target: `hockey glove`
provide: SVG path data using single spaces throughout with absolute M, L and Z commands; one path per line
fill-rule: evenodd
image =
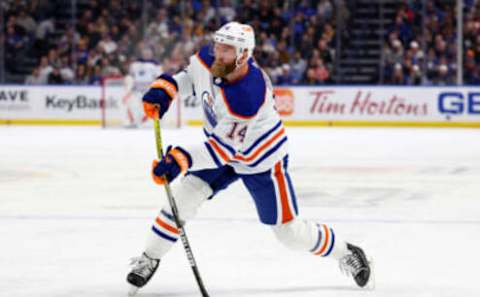
M 178 147 L 171 149 L 171 145 L 167 150 L 165 157 L 160 161 L 154 159 L 152 166 L 152 176 L 156 184 L 163 185 L 167 182 L 172 182 L 180 173 L 184 174 L 191 166 L 192 163 L 190 155 L 183 148 Z
M 150 89 L 145 93 L 142 99 L 145 114 L 148 118 L 155 119 L 161 119 L 169 107 L 171 102 L 175 97 L 178 90 L 178 86 L 176 82 L 173 77 L 167 74 L 162 74 L 150 85 Z

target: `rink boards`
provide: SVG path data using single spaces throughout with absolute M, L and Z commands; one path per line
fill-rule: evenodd
M 480 127 L 480 89 L 473 87 L 436 87 L 360 86 L 301 86 L 299 87 L 276 87 L 274 91 L 277 109 L 286 125 L 295 126 L 372 126 L 427 127 Z M 114 122 L 121 122 L 126 116 L 126 109 L 123 103 L 127 94 L 123 86 L 111 86 L 105 95 L 100 86 L 37 86 L 5 85 L 0 87 L 0 124 L 55 125 L 102 125 L 102 102 L 101 98 L 105 98 L 105 110 L 107 119 Z M 202 104 L 199 98 L 190 97 L 181 101 L 180 112 L 182 122 L 191 125 L 200 125 L 202 121 Z

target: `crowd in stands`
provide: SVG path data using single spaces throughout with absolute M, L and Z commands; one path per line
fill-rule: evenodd
M 457 22 L 456 1 L 449 1 L 427 0 L 425 8 L 422 7 L 422 1 L 406 1 L 397 11 L 394 24 L 388 29 L 384 49 L 384 82 L 389 84 L 410 85 L 452 85 L 457 83 L 457 66 Z M 463 79 L 465 84 L 480 84 L 480 0 L 466 0 L 464 10 L 463 70 Z M 425 9 L 425 18 L 423 19 L 423 9 Z
M 465 3 L 467 8 L 463 30 L 464 30 L 464 38 L 463 42 L 464 52 L 464 80 L 466 83 L 480 85 L 480 0 L 469 0 Z
M 188 57 L 201 46 L 211 41 L 211 35 L 223 23 L 234 20 L 251 24 L 257 33 L 257 46 L 254 56 L 271 77 L 273 84 L 318 84 L 330 82 L 334 57 L 334 8 L 331 0 L 301 1 L 292 10 L 288 5 L 289 1 L 233 1 L 229 0 L 213 1 L 148 1 L 147 16 L 143 15 L 142 1 L 100 0 L 88 0 L 79 12 L 75 26 L 67 26 L 56 44 L 45 42 L 55 35 L 55 2 L 43 1 L 20 1 L 16 0 L 7 5 L 7 51 L 17 56 L 22 55 L 21 49 L 33 48 L 39 64 L 26 79 L 27 84 L 99 84 L 104 76 L 127 74 L 129 63 L 141 57 L 142 49 L 149 48 L 153 50 L 155 58 L 160 61 L 164 71 L 174 73 L 186 65 Z M 42 14 L 37 13 L 40 5 L 44 5 Z
M 290 1 L 247 0 L 139 1 L 107 0 L 78 0 L 77 16 L 74 22 L 67 20 L 63 27 L 59 29 L 57 1 L 39 0 L 4 0 L 6 64 L 7 70 L 15 68 L 19 58 L 29 57 L 37 60 L 30 75 L 26 77 L 25 84 L 100 84 L 103 77 L 128 74 L 129 64 L 140 57 L 145 48 L 151 49 L 165 72 L 175 73 L 186 65 L 188 57 L 203 45 L 209 43 L 213 32 L 223 23 L 234 20 L 251 24 L 256 32 L 257 45 L 254 55 L 257 62 L 262 66 L 276 85 L 335 83 L 332 79 L 335 62 L 335 0 L 298 0 L 293 7 L 289 7 Z M 395 84 L 454 84 L 456 80 L 456 18 L 455 5 L 446 1 L 428 0 L 425 8 L 427 17 L 423 19 L 421 1 L 406 0 L 397 12 L 394 24 L 389 28 L 385 39 L 384 56 L 384 83 Z M 464 78 L 466 83 L 480 83 L 480 0 L 465 0 L 464 37 Z M 149 7 L 142 7 L 145 2 Z

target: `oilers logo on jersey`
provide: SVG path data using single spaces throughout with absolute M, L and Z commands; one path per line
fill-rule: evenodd
M 207 91 L 203 91 L 201 98 L 202 105 L 204 112 L 205 117 L 211 126 L 214 127 L 217 125 L 217 120 L 214 108 L 214 101 L 212 95 Z

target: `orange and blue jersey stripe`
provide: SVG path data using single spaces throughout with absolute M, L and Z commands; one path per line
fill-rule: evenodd
M 323 257 L 327 257 L 331 252 L 332 251 L 335 244 L 335 235 L 332 229 L 323 224 L 321 225 L 317 225 L 318 229 L 318 239 L 315 245 L 315 246 L 309 251 L 315 255 L 319 255 Z
M 210 133 L 204 129 L 204 132 L 207 138 L 205 144 L 212 158 L 218 167 L 230 162 L 235 162 L 234 158 L 235 154 L 235 149 L 221 140 L 216 134 Z
M 224 160 L 232 161 L 236 153 L 236 152 L 234 148 L 223 141 L 217 135 L 213 133 L 210 133 L 204 129 L 204 134 L 206 135 L 207 139 L 207 143 L 208 143 L 216 149 L 214 150 L 220 153 L 218 154 L 225 155 L 225 159 Z
M 209 152 L 217 166 L 220 166 L 230 162 L 240 162 L 250 167 L 255 167 L 277 151 L 288 139 L 281 121 L 279 121 L 276 125 L 257 139 L 248 149 L 243 152 L 236 152 L 234 148 L 222 141 L 219 137 L 214 134 L 208 133 L 205 129 L 204 132 L 208 138 L 205 144 Z
M 287 141 L 287 137 L 283 126 L 281 120 L 269 130 L 256 139 L 257 140 L 244 151 L 237 154 L 235 159 L 247 164 L 248 166 L 252 167 L 256 166 L 276 151 Z
M 166 212 L 167 211 L 162 210 L 155 220 L 152 226 L 152 231 L 164 239 L 172 242 L 176 242 L 179 237 L 179 231 L 172 216 Z
M 282 123 L 280 120 L 278 123 L 276 123 L 274 127 L 270 129 L 258 138 L 257 139 L 252 145 L 243 152 L 244 155 L 248 155 L 261 143 L 266 139 L 279 130 L 280 127 L 281 129 Z
M 218 158 L 215 152 L 212 147 L 209 143 L 210 142 L 206 142 L 204 143 L 210 155 L 217 167 L 222 167 L 224 165 Z

